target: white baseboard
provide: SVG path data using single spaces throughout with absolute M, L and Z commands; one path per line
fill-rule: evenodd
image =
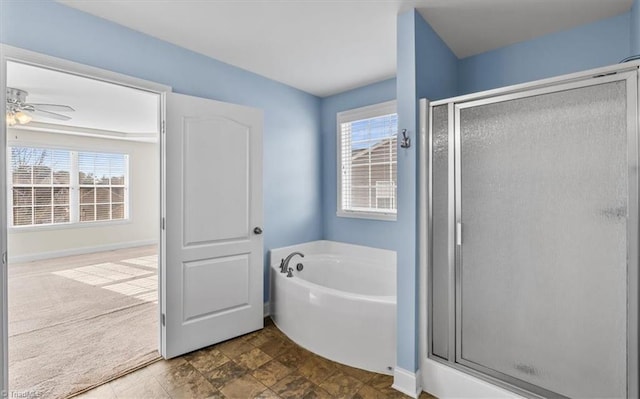
M 270 302 L 264 302 L 264 310 L 263 317 L 265 317 L 270 316 Z
M 421 379 L 420 376 L 420 370 L 418 370 L 414 373 L 399 367 L 394 367 L 394 381 L 392 387 L 393 388 L 413 398 L 417 398 L 422 391 L 420 384 Z
M 507 390 L 438 362 L 430 359 L 425 359 L 422 364 L 422 386 L 426 392 L 437 397 L 442 399 L 451 398 L 485 398 L 502 399 L 509 398 L 514 399 L 523 397 L 513 392 Z
M 17 256 L 11 256 L 10 251 L 9 250 L 8 258 L 10 263 L 18 263 L 35 261 L 39 260 L 56 258 L 60 257 L 78 255 L 98 252 L 116 250 L 157 244 L 159 240 L 142 240 L 144 241 L 127 242 L 89 247 L 75 248 L 57 251 L 43 252 Z

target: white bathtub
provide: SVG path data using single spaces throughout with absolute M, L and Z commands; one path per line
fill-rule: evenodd
M 271 290 L 270 311 L 272 319 L 279 329 L 299 345 L 321 356 L 343 364 L 380 373 L 391 374 L 396 362 L 396 253 L 392 251 L 328 241 L 316 241 L 303 244 L 270 250 Z M 293 269 L 293 277 L 289 278 L 278 270 L 281 260 L 294 251 L 302 252 L 306 257 L 294 256 L 288 266 Z M 298 263 L 304 264 L 302 272 L 295 269 Z

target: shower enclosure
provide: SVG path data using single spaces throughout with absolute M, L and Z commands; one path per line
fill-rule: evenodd
M 605 68 L 595 73 L 580 74 L 435 102 L 428 106 L 426 162 L 426 249 L 427 357 L 528 396 L 592 398 L 638 398 L 638 63 Z

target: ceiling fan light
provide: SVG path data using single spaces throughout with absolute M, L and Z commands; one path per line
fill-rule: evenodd
M 6 124 L 9 126 L 13 126 L 18 122 L 15 116 L 15 113 L 13 112 L 7 112 L 6 115 Z
M 25 124 L 29 123 L 32 119 L 33 118 L 29 115 L 21 111 L 17 111 L 19 112 L 15 113 L 15 118 L 19 124 Z

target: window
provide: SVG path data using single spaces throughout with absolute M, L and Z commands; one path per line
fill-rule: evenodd
M 337 113 L 338 133 L 338 216 L 392 220 L 396 220 L 397 197 L 397 118 L 395 101 Z
M 128 155 L 72 151 L 55 149 L 23 147 L 10 147 L 9 181 L 11 185 L 10 212 L 9 218 L 13 227 L 63 224 L 128 219 L 127 195 L 128 187 Z
M 70 222 L 70 182 L 71 166 L 70 155 L 68 151 L 51 150 L 42 150 L 33 148 L 15 147 L 11 149 L 11 163 L 12 201 L 13 226 L 38 225 L 42 224 L 65 223 Z
M 125 193 L 126 163 L 125 156 L 120 154 L 84 153 L 78 153 L 79 199 L 80 212 L 79 217 L 80 222 L 105 220 L 124 219 L 125 209 Z

